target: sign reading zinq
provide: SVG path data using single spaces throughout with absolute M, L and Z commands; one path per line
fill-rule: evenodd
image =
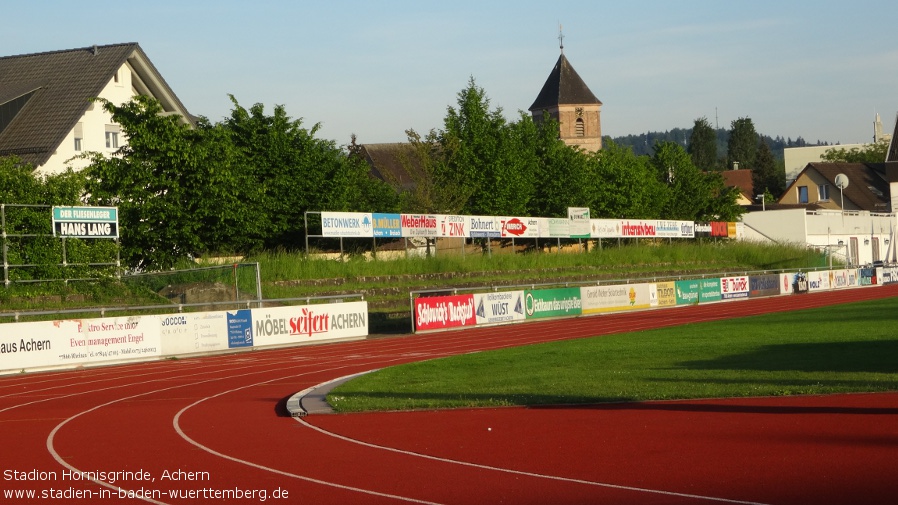
M 119 238 L 117 208 L 113 207 L 53 207 L 53 228 L 55 236 L 64 237 L 91 238 Z

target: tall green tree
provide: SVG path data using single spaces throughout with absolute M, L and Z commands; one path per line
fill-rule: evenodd
M 282 247 L 290 249 L 300 247 L 304 241 L 304 212 L 309 211 L 374 211 L 376 205 L 392 205 L 389 190 L 383 182 L 369 177 L 369 168 L 359 157 L 349 156 L 332 141 L 316 138 L 320 123 L 305 129 L 302 119 L 292 119 L 282 105 L 274 106 L 272 114 L 267 114 L 263 104 L 255 104 L 247 110 L 231 95 L 234 107 L 230 116 L 221 125 L 240 154 L 240 172 L 248 177 L 255 193 L 252 204 L 251 215 L 265 220 L 257 224 L 253 236 L 258 246 L 269 248 Z
M 458 94 L 457 108 L 449 106 L 440 137 L 440 144 L 448 164 L 442 167 L 446 172 L 440 175 L 470 196 L 462 210 L 472 214 L 499 215 L 516 215 L 524 212 L 533 193 L 533 158 L 524 151 L 525 136 L 521 130 L 516 131 L 507 124 L 500 107 L 490 111 L 490 103 L 484 90 L 471 78 L 467 87 Z
M 175 116 L 163 116 L 161 106 L 153 99 L 138 95 L 132 101 L 119 106 L 107 101 L 101 101 L 116 123 L 120 124 L 129 141 L 112 157 L 94 154 L 91 165 L 84 170 L 87 176 L 87 194 L 92 204 L 118 206 L 123 261 L 133 269 L 165 269 L 173 267 L 180 260 L 201 254 L 207 250 L 209 237 L 224 237 L 251 224 L 245 205 L 252 198 L 245 192 L 254 188 L 234 175 L 235 156 L 227 136 L 209 126 L 193 129 Z
M 784 169 L 778 169 L 776 161 L 768 145 L 761 139 L 758 144 L 756 161 L 752 169 L 752 181 L 755 194 L 764 194 L 768 192 L 778 198 L 785 191 L 785 173 Z
M 711 126 L 706 117 L 695 119 L 688 147 L 688 152 L 691 158 L 693 165 L 701 170 L 708 171 L 717 169 L 718 160 L 717 157 L 717 133 Z
M 567 145 L 558 138 L 559 126 L 548 114 L 544 114 L 543 120 L 535 123 L 537 128 L 537 136 L 535 140 L 535 151 L 538 161 L 535 178 L 539 182 L 535 186 L 535 193 L 528 211 L 528 215 L 543 216 L 566 216 L 568 207 L 594 207 L 598 184 L 596 173 L 598 163 L 582 150 Z
M 731 128 L 727 148 L 727 161 L 729 170 L 734 167 L 734 163 L 739 163 L 740 168 L 752 168 L 756 161 L 758 141 L 758 136 L 751 118 L 740 118 L 731 122 Z
M 607 139 L 603 143 L 603 149 L 590 157 L 595 165 L 594 171 L 597 182 L 592 208 L 594 216 L 606 218 L 659 218 L 662 205 L 666 197 L 666 190 L 656 175 L 654 168 L 644 156 L 637 157 L 630 148 L 618 146 Z
M 725 187 L 721 174 L 715 171 L 703 172 L 692 163 L 691 158 L 679 144 L 672 142 L 663 142 L 656 144 L 651 162 L 659 179 L 667 185 L 667 194 L 665 199 L 659 201 L 662 206 L 660 214 L 662 218 L 667 219 L 702 221 L 715 220 L 737 216 L 741 213 L 741 208 L 736 204 L 735 191 Z

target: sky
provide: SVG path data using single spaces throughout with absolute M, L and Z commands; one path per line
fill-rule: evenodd
M 898 110 L 898 46 L 892 34 L 898 23 L 898 10 L 887 0 L 832 1 L 756 0 L 752 2 L 711 1 L 501 0 L 238 1 L 72 2 L 68 0 L 15 1 L 3 7 L 4 31 L 0 38 L 0 55 L 8 56 L 136 41 L 190 113 L 219 122 L 233 111 L 230 94 L 245 108 L 260 102 L 269 115 L 277 104 L 306 127 L 321 124 L 316 136 L 345 146 L 354 133 L 359 143 L 403 142 L 409 128 L 421 133 L 442 128 L 447 112 L 471 79 L 486 92 L 491 109 L 500 108 L 512 122 L 530 107 L 559 57 L 559 31 L 563 34 L 564 55 L 602 103 L 602 134 L 611 137 L 690 127 L 702 116 L 713 126 L 729 129 L 733 121 L 747 116 L 764 135 L 846 144 L 872 142 L 874 114 L 880 114 L 886 132 L 893 131 Z

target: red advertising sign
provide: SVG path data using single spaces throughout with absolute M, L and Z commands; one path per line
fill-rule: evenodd
M 465 295 L 426 297 L 418 297 L 414 304 L 415 308 L 414 317 L 416 330 L 431 330 L 465 326 L 472 326 L 476 324 L 476 317 L 474 307 L 474 294 Z

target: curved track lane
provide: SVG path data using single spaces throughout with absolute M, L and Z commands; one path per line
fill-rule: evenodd
M 285 416 L 284 400 L 295 392 L 338 377 L 400 363 L 476 351 L 803 308 L 898 295 L 898 285 L 513 325 L 364 341 L 0 378 L 0 467 L 4 481 L 3 492 L 28 489 L 41 493 L 69 493 L 61 503 L 464 503 L 872 503 L 898 494 L 894 461 L 898 455 L 898 395 L 890 394 L 672 402 L 525 409 L 521 408 L 320 416 L 296 420 Z M 47 503 L 46 499 L 0 496 L 0 503 Z M 79 472 L 110 472 L 102 476 Z M 78 492 L 92 496 L 72 498 Z

